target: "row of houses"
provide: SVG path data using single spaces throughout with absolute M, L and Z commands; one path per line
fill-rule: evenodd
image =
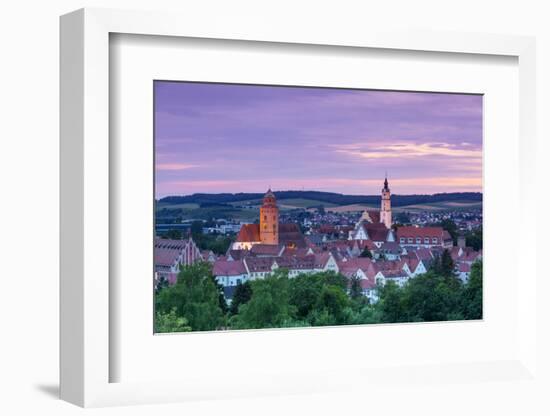
M 306 252 L 300 255 L 283 255 L 277 256 L 249 253 L 241 258 L 236 259 L 229 254 L 226 258 L 218 259 L 213 265 L 213 273 L 217 281 L 226 289 L 226 296 L 232 292 L 232 287 L 251 280 L 261 279 L 280 268 L 288 269 L 289 277 L 295 277 L 300 274 L 306 274 L 327 271 L 339 272 L 350 280 L 354 278 L 359 278 L 363 294 L 373 301 L 376 299 L 376 285 L 384 284 L 388 281 L 392 281 L 401 286 L 411 278 L 426 272 L 429 263 L 421 258 L 414 252 L 407 253 L 398 260 L 378 260 L 365 257 L 348 257 L 332 251 L 315 252 L 310 248 Z
M 171 284 L 175 283 L 181 265 L 188 265 L 198 261 L 207 261 L 213 264 L 213 274 L 220 285 L 224 287 L 226 298 L 230 301 L 235 287 L 240 283 L 263 278 L 281 267 L 287 270 L 291 278 L 303 273 L 330 271 L 343 274 L 350 281 L 354 278 L 359 279 L 363 294 L 372 301 L 376 301 L 376 286 L 391 281 L 402 287 L 409 279 L 427 271 L 432 261 L 447 248 L 442 244 L 430 246 L 402 245 L 395 241 L 382 241 L 372 237 L 378 234 L 370 232 L 370 239 L 325 241 L 321 244 L 311 242 L 308 235 L 300 247 L 283 244 L 254 244 L 248 249 L 229 249 L 225 256 L 216 256 L 212 251 L 201 251 L 191 238 L 180 240 L 157 239 L 155 243 L 155 283 L 163 280 Z M 463 239 L 458 245 L 448 249 L 455 264 L 457 277 L 467 282 L 473 262 L 481 258 L 481 253 L 465 246 Z M 370 253 L 370 257 L 363 257 L 366 250 Z M 433 231 L 425 234 L 434 235 Z

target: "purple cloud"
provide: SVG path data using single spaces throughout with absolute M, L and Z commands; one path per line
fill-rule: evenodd
M 478 95 L 331 89 L 169 82 L 155 82 L 155 106 L 156 196 L 202 192 L 261 192 L 269 185 L 276 189 L 306 189 L 358 194 L 378 193 L 385 170 L 389 173 L 394 192 L 401 194 L 481 190 L 482 120 L 482 97 Z

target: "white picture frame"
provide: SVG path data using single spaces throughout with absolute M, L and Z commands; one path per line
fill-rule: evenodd
M 392 377 L 401 378 L 412 370 L 401 371 L 387 368 L 371 369 L 368 374 L 344 368 L 331 371 L 328 377 L 320 379 L 318 374 L 279 374 L 228 388 L 209 379 L 184 379 L 176 381 L 112 382 L 110 365 L 119 358 L 110 347 L 110 308 L 114 308 L 109 278 L 111 264 L 109 251 L 111 218 L 110 173 L 114 168 L 109 157 L 109 96 L 109 35 L 115 33 L 154 36 L 166 36 L 314 45 L 331 45 L 335 47 L 376 48 L 459 54 L 504 55 L 518 58 L 519 71 L 519 126 L 520 150 L 518 157 L 520 172 L 519 206 L 520 224 L 527 225 L 525 213 L 536 195 L 528 176 L 534 171 L 535 114 L 535 43 L 533 38 L 514 36 L 458 33 L 390 32 L 353 28 L 346 32 L 332 33 L 325 28 L 312 25 L 307 32 L 298 27 L 282 27 L 274 23 L 242 20 L 238 25 L 221 19 L 206 24 L 184 15 L 99 9 L 83 9 L 61 17 L 61 324 L 60 355 L 61 363 L 61 398 L 84 407 L 189 400 L 203 398 L 250 396 L 266 394 L 299 393 L 333 391 L 363 384 L 369 386 L 391 383 Z M 516 355 L 506 360 L 465 363 L 418 364 L 412 377 L 429 386 L 435 379 L 477 383 L 485 379 L 537 383 L 536 339 L 536 269 L 525 246 L 518 247 L 518 260 L 522 265 L 524 284 L 517 291 L 518 346 Z M 523 226 L 518 230 L 521 241 L 535 241 L 535 227 Z M 471 376 L 483 372 L 484 377 Z

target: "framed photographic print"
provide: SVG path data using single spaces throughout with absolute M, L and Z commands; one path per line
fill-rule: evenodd
M 533 241 L 532 185 L 528 179 L 534 165 L 534 41 L 530 38 L 468 34 L 389 33 L 372 30 L 332 32 L 315 25 L 306 33 L 299 28 L 243 21 L 238 34 L 223 18 L 205 27 L 190 16 L 88 9 L 61 17 L 61 397 L 82 407 L 266 395 L 354 391 L 386 398 L 390 390 L 414 401 L 414 389 L 432 393 L 436 383 L 441 401 L 454 396 L 458 389 L 481 389 L 490 397 L 498 397 L 498 382 L 513 390 L 536 385 L 536 269 L 523 242 L 514 246 L 515 255 L 500 261 L 512 241 Z M 515 217 L 521 227 L 506 226 Z
M 203 331 L 482 319 L 482 95 L 190 82 L 155 80 L 154 85 L 155 125 L 155 332 Z

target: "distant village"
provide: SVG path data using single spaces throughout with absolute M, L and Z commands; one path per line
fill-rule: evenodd
M 230 303 L 237 285 L 253 280 L 264 278 L 277 269 L 285 268 L 291 278 L 300 274 L 327 271 L 339 273 L 351 280 L 359 279 L 362 294 L 374 303 L 378 300 L 377 288 L 391 280 L 400 286 L 419 275 L 427 272 L 433 262 L 447 250 L 453 261 L 456 277 L 464 282 L 468 281 L 472 264 L 482 258 L 482 251 L 466 245 L 465 232 L 479 229 L 482 224 L 482 212 L 447 211 L 441 212 L 419 212 L 405 214 L 407 221 L 396 221 L 392 212 L 391 193 L 387 177 L 381 190 L 380 209 L 367 209 L 358 214 L 326 212 L 320 208 L 315 214 L 304 215 L 280 213 L 275 194 L 269 189 L 263 197 L 263 202 L 259 209 L 259 221 L 255 223 L 236 223 L 224 220 L 201 229 L 204 234 L 223 234 L 235 237 L 224 254 L 217 254 L 210 250 L 201 250 L 190 235 L 180 239 L 156 237 L 154 254 L 155 270 L 155 284 L 175 285 L 180 267 L 202 261 L 211 263 L 214 277 L 222 287 L 226 301 Z M 444 227 L 429 225 L 446 220 L 454 223 L 458 232 L 455 240 Z

